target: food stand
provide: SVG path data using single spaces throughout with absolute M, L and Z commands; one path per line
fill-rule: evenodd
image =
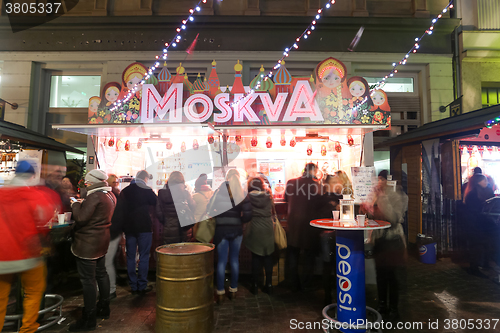
M 201 173 L 206 173 L 213 189 L 218 188 L 228 167 L 246 171 L 241 177 L 263 175 L 268 179 L 277 204 L 277 211 L 282 218 L 286 208 L 283 198 L 286 181 L 301 176 L 304 165 L 309 162 L 315 163 L 319 169 L 317 177 L 343 170 L 350 174 L 351 167 L 361 167 L 362 153 L 373 150 L 373 146 L 363 144 L 364 134 L 390 127 L 390 109 L 385 92 L 377 89 L 379 99 L 371 101 L 368 83 L 361 77 L 348 78 L 345 65 L 337 59 L 327 58 L 311 69 L 314 74 L 309 77 L 293 77 L 288 71 L 283 60 L 273 78 L 266 77 L 263 67 L 248 87 L 243 85 L 240 61 L 234 65 L 235 78 L 230 87 L 219 83 L 214 60 L 211 72 L 203 81 L 199 75 L 194 82 L 190 82 L 181 64 L 176 69 L 176 75 L 172 75 L 165 64 L 154 80 L 141 81 L 140 90 L 131 90 L 133 78 L 144 75 L 146 66 L 134 62 L 124 70 L 121 84 L 105 85 L 101 97 L 91 96 L 89 107 L 89 124 L 53 125 L 55 129 L 71 131 L 92 136 L 93 146 L 87 150 L 97 152 L 94 166 L 119 176 L 132 175 L 145 168 L 154 177 L 148 182 L 155 192 L 163 187 L 172 171 L 182 171 L 189 187 L 194 189 L 194 182 Z M 134 97 L 116 109 L 111 101 L 100 101 L 106 97 L 106 90 L 118 86 L 123 96 L 132 93 Z M 161 234 L 161 225 L 153 232 Z M 97 100 L 104 106 L 97 109 Z M 368 103 L 360 102 L 368 97 Z M 242 273 L 246 269 L 242 263 Z

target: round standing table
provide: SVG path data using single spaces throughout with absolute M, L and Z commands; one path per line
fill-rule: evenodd
M 337 303 L 326 307 L 322 312 L 327 318 L 326 311 L 331 308 L 337 308 L 337 320 L 330 319 L 342 327 L 341 331 L 345 333 L 366 332 L 366 316 L 365 281 L 364 230 L 386 229 L 391 226 L 390 222 L 369 220 L 365 222 L 365 226 L 358 226 L 357 224 L 331 220 L 332 219 L 318 219 L 310 222 L 310 226 L 326 229 L 337 230 L 336 237 L 336 257 Z M 369 311 L 377 314 L 377 322 L 380 316 L 375 310 L 368 308 Z

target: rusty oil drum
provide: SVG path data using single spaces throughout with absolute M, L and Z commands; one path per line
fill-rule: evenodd
M 178 243 L 161 246 L 156 249 L 157 257 L 157 270 L 156 288 L 157 292 L 156 321 L 155 332 L 160 333 L 166 332 L 187 333 L 208 333 L 213 331 L 214 325 L 214 316 L 213 301 L 214 245 L 205 243 Z

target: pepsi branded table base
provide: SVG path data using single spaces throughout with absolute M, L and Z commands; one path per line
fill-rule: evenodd
M 337 230 L 336 241 L 336 266 L 337 280 L 337 319 L 339 322 L 346 323 L 353 325 L 366 325 L 365 277 L 364 236 L 363 232 L 352 230 Z M 367 332 L 363 329 L 341 329 L 341 332 L 348 333 L 354 333 Z

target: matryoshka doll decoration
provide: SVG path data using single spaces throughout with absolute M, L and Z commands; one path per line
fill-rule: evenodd
M 194 150 L 198 150 L 199 149 L 199 145 L 197 139 L 194 139 L 193 144 L 193 148 Z
M 321 150 L 321 156 L 326 156 L 327 152 L 326 146 L 324 145 L 322 145 Z
M 268 137 L 266 141 L 266 147 L 268 148 L 272 148 L 272 142 L 271 137 Z
M 312 146 L 310 143 L 307 148 L 307 155 L 310 156 L 312 155 Z
M 256 136 L 253 136 L 251 140 L 251 145 L 252 147 L 256 147 L 258 143 L 257 138 Z
M 173 146 L 171 141 L 169 140 L 171 139 L 167 139 L 166 145 L 166 149 L 168 150 L 172 149 L 172 145 Z
M 335 151 L 338 153 L 340 153 L 342 150 L 341 144 L 338 142 L 336 142 L 335 145 Z
M 235 141 L 238 143 L 242 141 L 242 139 L 241 135 L 236 135 L 235 137 Z
M 214 139 L 213 135 L 209 135 L 208 138 L 208 142 L 209 144 L 213 144 L 214 143 Z
M 185 142 L 182 142 L 181 145 L 181 152 L 185 152 L 186 150 L 186 146 Z
M 282 135 L 281 137 L 280 144 L 281 146 L 285 146 L 286 144 L 285 135 Z
M 347 141 L 349 146 L 353 146 L 354 144 L 354 140 L 351 135 L 347 135 Z
M 130 142 L 131 141 L 127 140 L 124 147 L 125 151 L 129 151 L 130 149 Z
M 114 138 L 110 138 L 108 141 L 108 145 L 109 147 L 113 147 L 115 143 Z
M 296 143 L 295 137 L 293 137 L 290 141 L 290 145 L 291 147 L 295 147 Z

